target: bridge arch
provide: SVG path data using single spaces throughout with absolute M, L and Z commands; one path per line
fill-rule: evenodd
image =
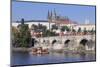
M 91 39 L 89 39 L 89 40 L 85 38 L 86 39 L 81 39 L 80 44 L 82 46 L 86 49 L 84 50 L 95 50 L 95 41 L 94 41 Z
M 36 38 L 32 38 L 31 41 L 31 46 L 33 46 L 33 47 L 38 43 L 39 43 L 38 39 L 37 41 Z
M 88 42 L 88 39 L 84 38 L 85 39 L 81 39 L 79 43 L 83 46 L 86 46 Z
M 89 50 L 90 49 L 95 49 L 95 40 L 94 42 L 91 38 L 91 40 L 89 40 L 87 44 Z
M 51 43 L 52 45 L 56 43 L 57 41 L 55 38 Z
M 40 40 L 41 42 L 46 42 L 47 45 L 49 43 L 50 45 L 48 45 L 48 47 L 57 47 L 58 48 L 57 46 L 59 46 L 60 45 L 60 47 L 63 46 L 66 48 L 68 46 L 69 49 L 71 49 L 74 48 L 77 49 L 80 46 L 82 47 L 82 46 L 85 47 L 85 49 L 88 49 L 88 48 L 90 49 L 90 48 L 92 48 L 92 47 L 95 48 L 95 36 L 93 36 L 93 35 L 91 36 L 91 35 L 82 35 L 82 36 L 81 35 L 80 36 L 79 35 L 78 36 L 76 35 L 76 36 L 73 36 L 73 35 L 72 36 L 71 35 L 70 36 L 62 36 L 62 38 L 58 36 L 55 36 L 55 37 L 50 37 L 48 38 L 48 37 L 43 37 L 43 38 L 40 38 Z M 39 38 L 37 40 L 39 42 Z M 92 42 L 92 39 L 94 42 Z M 44 41 L 44 40 L 46 40 Z M 94 45 L 93 44 L 94 43 Z M 92 45 L 91 44 L 92 44 Z M 45 46 L 45 45 L 44 45 Z M 66 46 L 66 47 L 65 46 Z
M 70 40 L 69 39 L 64 41 L 64 46 L 66 47 L 70 46 L 69 45 Z
M 68 40 L 65 40 L 64 44 L 68 44 L 70 42 L 69 38 Z

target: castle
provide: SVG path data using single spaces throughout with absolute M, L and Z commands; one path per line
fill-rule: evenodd
M 83 32 L 84 28 L 87 30 L 93 30 L 91 29 L 95 30 L 95 24 L 90 24 L 90 22 L 86 20 L 85 23 L 86 24 L 79 24 L 76 22 L 71 20 L 67 17 L 64 17 L 57 14 L 55 10 L 54 11 L 50 11 L 52 12 L 48 11 L 47 20 L 33 20 L 25 21 L 25 24 L 28 24 L 29 28 L 31 28 L 32 24 L 38 25 L 39 23 L 44 25 L 48 28 L 46 29 L 50 29 L 52 26 L 52 25 L 56 24 L 54 25 L 58 26 L 58 31 L 62 26 L 66 26 L 70 28 L 71 30 L 74 29 L 75 29 L 77 32 L 80 27 Z M 12 21 L 12 26 L 18 27 L 17 26 L 20 24 L 22 23 L 17 23 L 18 21 L 16 22 L 15 20 L 13 23 Z M 21 21 L 19 21 L 19 22 L 20 22 Z

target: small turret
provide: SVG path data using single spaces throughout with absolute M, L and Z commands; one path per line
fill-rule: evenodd
M 22 17 L 21 22 L 21 24 L 24 24 L 24 19 Z

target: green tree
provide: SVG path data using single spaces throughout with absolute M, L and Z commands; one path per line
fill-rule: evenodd
M 81 28 L 79 26 L 78 32 L 81 32 Z
M 71 31 L 69 30 L 71 29 L 66 26 L 62 26 L 61 29 L 61 31 L 66 31 L 64 30 L 69 31 Z
M 71 31 L 75 33 L 77 31 L 75 29 L 71 29 L 73 30 Z
M 51 28 L 52 30 L 55 29 L 57 30 L 58 29 L 58 25 L 57 27 L 55 24 L 51 26 L 53 27 Z
M 29 32 L 28 24 L 24 24 L 24 19 L 22 20 L 20 25 L 17 26 L 19 26 L 18 29 L 14 29 L 12 26 L 12 32 L 14 36 L 15 43 L 18 43 L 16 44 L 15 45 L 15 46 L 22 47 L 29 47 L 29 46 L 31 39 L 30 30 Z
M 87 31 L 85 27 L 83 32 L 85 33 L 83 34 L 87 34 Z
M 92 28 L 93 29 L 89 32 L 92 34 L 96 33 L 94 32 L 96 31 Z
M 12 26 L 12 30 L 10 31 L 12 31 L 11 35 L 12 41 L 12 46 L 14 47 L 19 45 L 16 45 L 16 41 L 17 43 L 19 36 L 20 38 L 18 30 L 16 27 Z
M 31 25 L 31 30 L 32 30 L 36 31 L 38 28 L 38 26 L 34 24 Z
M 38 25 L 38 30 L 41 30 L 42 32 L 47 30 L 47 27 L 45 25 L 39 24 Z
M 44 37 L 51 36 L 56 36 L 57 34 L 56 33 L 49 30 L 46 30 L 43 35 Z
M 20 38 L 19 39 L 21 48 L 22 47 L 28 47 L 30 42 L 31 38 L 30 32 L 27 24 L 21 24 L 21 28 L 19 29 L 20 33 Z

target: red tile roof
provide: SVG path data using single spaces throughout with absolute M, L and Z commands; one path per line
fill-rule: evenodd
M 59 24 L 77 24 L 77 23 L 72 21 L 68 19 L 61 19 L 57 21 Z

